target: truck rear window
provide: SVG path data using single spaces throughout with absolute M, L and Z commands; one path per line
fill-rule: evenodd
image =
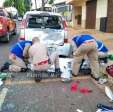
M 34 16 L 30 16 L 28 20 L 28 28 L 45 28 L 58 29 L 62 29 L 63 27 L 60 17 L 56 16 L 46 16 L 42 15 L 44 16 L 38 15 L 32 15 Z

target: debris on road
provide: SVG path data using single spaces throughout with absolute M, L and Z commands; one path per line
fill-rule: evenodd
M 113 55 L 111 54 L 109 54 L 108 57 L 108 59 L 112 61 L 113 59 Z
M 87 93 L 91 93 L 93 91 L 87 87 L 81 87 L 80 89 L 80 93 L 87 94 Z
M 71 91 L 73 92 L 77 92 L 78 88 L 78 83 L 72 83 L 71 86 Z
M 72 58 L 60 58 L 60 62 L 59 60 L 60 64 L 60 68 L 62 72 L 61 77 L 61 81 L 65 82 L 69 82 L 73 79 L 71 79 L 72 77 L 72 73 L 71 75 L 72 69 Z
M 102 84 L 107 83 L 108 79 L 107 81 L 107 78 L 100 78 L 99 80 L 99 84 Z
M 83 112 L 83 110 L 78 109 L 75 111 L 79 112 Z
M 8 76 L 8 74 L 6 73 L 0 73 L 0 79 L 5 80 Z
M 101 104 L 97 104 L 97 111 L 95 112 L 113 112 L 113 107 Z
M 8 89 L 7 88 L 3 88 L 0 94 L 0 111 L 2 111 L 2 106 L 4 102 L 6 95 L 8 91 Z
M 3 82 L 1 78 L 0 80 L 0 86 L 4 85 L 3 84 Z
M 110 100 L 112 103 L 113 101 L 113 94 L 111 90 L 108 86 L 105 86 L 105 93 Z
M 70 88 L 71 90 L 71 92 L 77 92 L 79 89 L 80 92 L 80 93 L 84 94 L 91 93 L 93 91 L 87 87 L 81 87 L 79 88 L 79 83 L 81 82 L 77 81 L 73 83 L 72 83 Z

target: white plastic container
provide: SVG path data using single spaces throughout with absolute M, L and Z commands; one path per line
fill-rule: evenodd
M 71 80 L 71 72 L 69 67 L 64 66 L 63 72 L 62 72 L 61 76 L 61 80 L 64 82 L 70 82 Z

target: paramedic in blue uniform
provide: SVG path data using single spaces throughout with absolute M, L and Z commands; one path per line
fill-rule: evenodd
M 28 51 L 32 43 L 31 41 L 21 41 L 17 42 L 15 45 L 14 44 L 10 50 L 9 59 L 10 59 L 12 63 L 9 67 L 9 71 L 11 71 L 18 72 L 22 70 L 22 68 L 26 68 L 26 65 L 24 61 L 24 58 L 28 57 Z
M 99 59 L 100 58 L 106 58 L 108 55 L 108 49 L 102 41 L 98 40 L 97 39 L 98 52 Z
M 75 47 L 75 50 L 73 51 L 74 59 L 73 63 L 72 70 L 73 75 L 77 76 L 78 74 L 78 70 L 79 72 L 80 65 L 85 56 L 88 56 L 86 57 L 90 60 L 90 64 L 93 76 L 95 79 L 99 79 L 101 77 L 100 74 L 98 59 L 98 54 L 97 45 L 96 41 L 94 37 L 88 34 L 82 34 L 81 32 L 81 34 L 74 36 L 72 40 Z

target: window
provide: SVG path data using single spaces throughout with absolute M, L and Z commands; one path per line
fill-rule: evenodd
M 30 16 L 30 18 L 28 20 L 28 27 L 31 28 L 45 28 L 58 29 L 62 29 L 63 27 L 61 20 L 62 19 L 58 16 L 46 16 L 42 15 L 44 16 L 40 15 L 34 15 Z

